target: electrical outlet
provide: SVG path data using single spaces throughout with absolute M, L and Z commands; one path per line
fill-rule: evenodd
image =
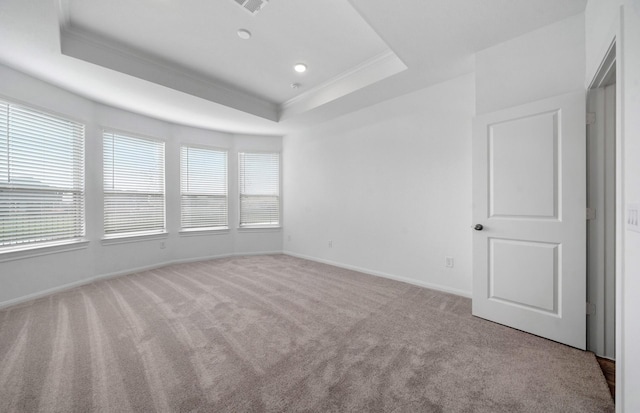
M 446 258 L 445 256 L 445 267 L 449 268 L 453 268 L 454 266 L 454 261 L 453 257 L 451 257 L 447 256 Z
M 160 249 L 165 249 L 166 247 L 165 241 L 161 241 L 160 244 Z
M 290 242 L 291 240 L 291 235 L 288 235 L 287 237 L 287 241 Z
M 333 247 L 333 243 L 332 240 L 329 240 L 328 243 L 328 247 L 331 248 Z

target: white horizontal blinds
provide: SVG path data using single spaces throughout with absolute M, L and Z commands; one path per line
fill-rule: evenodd
M 106 236 L 121 235 L 132 235 L 136 233 L 159 232 L 165 230 L 165 184 L 164 165 L 165 147 L 164 142 L 152 139 L 129 136 L 110 131 L 104 131 L 103 136 L 104 184 L 104 230 Z
M 191 146 L 181 146 L 181 227 L 185 229 L 228 228 L 227 173 L 227 152 L 223 151 Z
M 51 241 L 79 238 L 84 236 L 84 125 L 39 111 L 6 102 L 0 101 L 0 247 L 13 247 Z
M 240 226 L 266 226 L 279 225 L 280 219 L 280 157 L 279 153 L 239 153 L 240 206 Z

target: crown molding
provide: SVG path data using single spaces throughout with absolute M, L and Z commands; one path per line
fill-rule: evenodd
M 280 105 L 279 119 L 281 120 L 308 111 L 342 97 L 407 69 L 406 65 L 392 50 L 389 49 L 371 58 L 329 80 L 290 99 Z

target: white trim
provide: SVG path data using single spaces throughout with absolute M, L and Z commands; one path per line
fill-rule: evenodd
M 97 281 L 159 268 L 169 265 L 205 261 L 233 257 L 271 255 L 277 255 L 282 254 L 356 271 L 366 274 L 403 282 L 421 287 L 444 292 L 468 298 L 472 297 L 470 292 L 446 287 L 440 285 L 428 283 L 404 277 L 397 276 L 381 272 L 313 257 L 295 253 L 288 251 L 262 251 L 258 252 L 241 252 L 198 257 L 182 259 L 170 260 L 155 264 L 98 275 L 27 295 L 1 302 L 0 303 L 0 309 L 6 308 L 15 305 L 81 286 L 89 284 Z
M 394 52 L 390 50 L 368 60 L 357 66 L 287 101 L 279 107 L 279 118 L 280 122 L 298 114 L 309 111 L 373 84 L 407 70 L 407 66 Z
M 237 213 L 237 228 L 238 232 L 253 232 L 253 230 L 259 230 L 255 232 L 267 230 L 282 230 L 283 212 L 283 202 L 282 198 L 283 186 L 283 164 L 282 147 L 278 150 L 236 150 L 236 154 L 235 177 L 236 181 L 237 194 L 235 194 L 237 203 L 236 211 Z M 241 203 L 242 195 L 241 182 L 240 159 L 242 154 L 263 154 L 267 155 L 278 154 L 278 208 L 278 221 L 276 224 L 262 225 L 251 224 L 245 225 L 241 225 L 242 216 Z
M 598 54 L 598 58 L 601 59 L 596 66 L 590 67 L 586 67 L 585 72 L 585 89 L 591 89 L 598 74 L 601 71 L 604 60 L 609 53 L 614 42 L 621 39 L 620 34 L 620 24 L 622 13 L 622 5 L 620 5 L 618 13 L 614 16 L 610 26 L 606 34 L 602 36 L 603 41 L 600 45 L 600 50 Z M 617 45 L 617 52 L 621 52 L 621 48 Z M 586 65 L 590 64 L 586 61 Z
M 149 135 L 143 133 L 139 133 L 126 130 L 122 129 L 115 128 L 102 125 L 97 125 L 101 130 L 101 139 L 104 143 L 104 135 L 107 134 L 118 135 L 127 138 L 133 138 L 150 141 L 158 142 L 162 143 L 166 145 L 170 140 L 170 139 L 166 137 L 161 137 Z
M 282 251 L 283 254 L 312 261 L 326 264 L 341 268 L 360 272 L 366 274 L 380 277 L 402 282 L 429 289 L 435 290 L 452 294 L 468 298 L 472 296 L 471 291 L 466 291 L 435 284 L 425 282 L 406 277 L 399 276 L 369 269 L 319 258 L 296 253 L 289 251 Z
M 180 236 L 195 236 L 218 235 L 223 235 L 231 233 L 229 227 L 220 227 L 216 229 L 210 228 L 204 228 L 182 229 L 178 232 Z
M 74 29 L 69 25 L 60 25 L 60 41 L 63 55 L 75 58 L 132 76 L 139 77 L 131 70 L 123 70 L 122 65 L 115 68 L 113 64 L 106 66 L 94 59 L 87 59 L 87 51 L 97 51 L 110 58 L 116 56 L 122 59 L 129 65 L 133 64 L 142 67 L 147 71 L 160 72 L 162 76 L 147 76 L 142 79 L 181 92 L 193 95 L 211 102 L 244 111 L 271 121 L 278 121 L 279 104 L 259 98 L 200 74 L 178 64 L 154 57 L 134 48 Z M 75 42 L 74 52 L 69 51 L 68 42 Z M 68 12 L 62 10 L 58 16 Z M 244 105 L 238 102 L 249 102 Z
M 244 93 L 226 85 L 218 83 L 206 76 L 198 74 L 187 68 L 165 60 L 152 57 L 151 55 L 123 44 L 117 44 L 106 39 L 100 36 L 92 35 L 80 30 L 75 29 L 69 25 L 64 25 L 61 29 L 61 36 L 67 36 L 96 48 L 101 48 L 104 50 L 117 54 L 122 57 L 131 59 L 136 62 L 141 62 L 151 66 L 156 69 L 176 75 L 183 76 L 196 81 L 204 83 L 218 91 L 241 94 L 245 97 L 255 99 L 255 96 Z M 70 13 L 67 8 L 60 13 L 66 14 Z M 270 102 L 258 99 L 261 103 L 270 104 Z M 68 3 L 61 6 L 68 8 Z M 69 0 L 64 0 L 65 4 Z
M 164 239 L 168 238 L 169 234 L 166 230 L 161 232 L 143 233 L 133 233 L 129 234 L 125 233 L 121 233 L 112 235 L 108 235 L 101 239 L 101 243 L 106 246 L 109 245 L 129 243 L 136 242 L 154 240 L 160 239 Z
M 400 60 L 398 57 L 392 50 L 388 49 L 381 53 L 370 58 L 324 82 L 297 95 L 284 102 L 280 106 L 280 110 L 285 111 L 301 101 L 312 97 L 327 88 L 333 86 L 337 83 L 348 79 L 353 76 L 357 75 L 364 70 L 392 61 Z
M 191 143 L 184 141 L 180 141 L 180 148 L 185 147 L 189 147 L 198 149 L 202 149 L 227 153 L 227 158 L 229 155 L 230 149 L 228 148 L 218 146 L 214 146 L 200 143 Z
M 82 239 L 72 239 L 74 240 L 57 241 L 35 244 L 31 244 L 20 248 L 16 247 L 10 248 L 0 252 L 0 263 L 10 261 L 30 258 L 47 255 L 73 251 L 87 248 L 90 240 Z
M 614 37 L 605 54 L 602 61 L 599 66 L 596 73 L 593 78 L 586 91 L 588 91 L 606 86 L 604 82 L 615 69 L 616 63 L 616 54 L 617 50 L 616 41 L 616 37 Z
M 243 226 L 237 228 L 238 233 L 239 232 L 245 233 L 256 232 L 279 232 L 282 230 L 282 226 Z
M 169 265 L 212 260 L 237 256 L 251 256 L 270 255 L 283 254 L 283 251 L 261 251 L 263 252 L 240 253 L 234 253 L 206 256 L 165 261 L 160 263 L 134 268 L 98 275 L 41 291 L 16 298 L 0 302 L 0 310 L 5 308 L 32 300 L 40 298 L 56 293 L 68 290 L 102 280 L 136 273 L 164 267 Z
M 626 253 L 625 249 L 626 237 L 624 222 L 626 222 L 626 194 L 625 190 L 626 180 L 625 170 L 626 166 L 625 158 L 626 138 L 625 119 L 627 115 L 625 107 L 625 81 L 626 77 L 625 66 L 625 39 L 624 34 L 625 14 L 626 10 L 624 5 L 619 5 L 619 11 L 613 24 L 614 28 L 616 53 L 616 149 L 616 179 L 616 212 L 615 265 L 616 288 L 615 297 L 616 306 L 615 311 L 616 349 L 615 353 L 616 361 L 615 379 L 617 384 L 615 390 L 616 412 L 623 412 L 625 408 L 625 396 L 629 390 L 626 385 L 627 368 L 631 365 L 625 360 L 627 344 L 625 329 L 626 318 L 624 312 L 625 304 L 626 270 L 625 263 Z

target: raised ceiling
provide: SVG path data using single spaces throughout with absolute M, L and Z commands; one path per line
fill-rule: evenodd
M 334 90 L 329 101 L 353 91 L 348 86 L 354 84 L 362 87 L 406 69 L 388 46 L 345 0 L 324 0 L 320 2 L 293 0 L 271 0 L 258 13 L 252 14 L 234 0 L 190 0 L 187 5 L 184 1 L 131 0 L 67 0 L 61 4 L 61 49 L 63 54 L 134 76 L 277 121 L 289 110 L 305 111 L 314 108 L 308 103 L 312 99 L 316 106 L 325 102 L 315 96 L 326 93 L 341 83 L 340 91 Z M 304 74 L 293 71 L 295 63 L 304 63 L 309 68 Z M 253 34 L 250 39 L 243 40 L 236 35 L 241 28 Z M 369 81 L 361 82 L 365 72 Z
M 472 71 L 474 52 L 584 11 L 586 0 L 459 0 L 436 1 L 416 0 L 325 0 L 321 1 L 271 0 L 256 14 L 248 13 L 234 0 L 28 0 L 1 0 L 0 5 L 0 36 L 5 44 L 0 50 L 1 63 L 99 102 L 177 123 L 240 133 L 283 134 L 311 122 L 319 122 Z M 252 31 L 252 39 L 242 40 L 235 34 L 240 27 Z M 301 75 L 292 70 L 297 62 L 307 63 L 309 70 Z M 300 88 L 291 88 L 291 83 L 300 83 Z

